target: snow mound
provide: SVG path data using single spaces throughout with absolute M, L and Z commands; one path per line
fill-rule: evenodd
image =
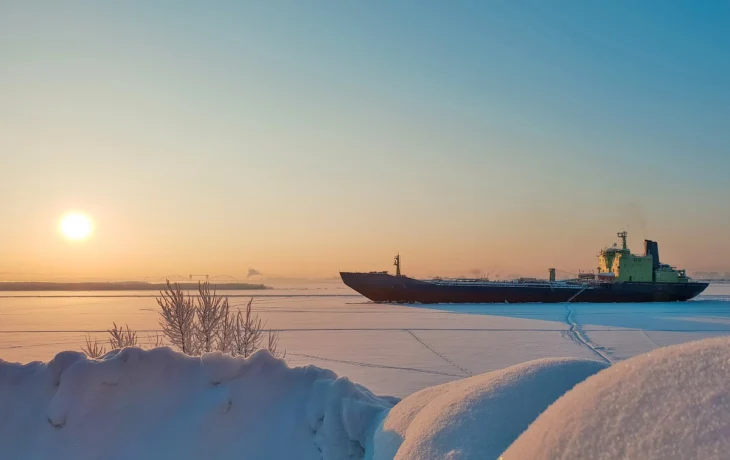
M 112 351 L 100 360 L 90 360 L 80 353 L 63 351 L 48 363 L 35 362 L 24 365 L 0 361 L 0 457 L 19 460 L 52 458 L 56 460 L 113 459 L 234 459 L 326 459 L 363 458 L 364 446 L 372 443 L 373 429 L 381 414 L 398 401 L 394 398 L 377 397 L 362 387 L 317 366 L 290 368 L 263 350 L 246 359 L 215 353 L 191 358 L 166 347 L 147 351 L 135 348 Z
M 407 397 L 385 414 L 373 437 L 372 460 L 396 459 L 405 460 L 455 459 L 495 459 L 555 400 L 581 381 L 605 368 L 606 364 L 597 361 L 565 358 L 535 360 L 501 370 L 425 389 Z
M 542 459 L 727 459 L 730 452 L 730 337 L 698 341 L 659 349 L 616 364 L 581 383 L 549 407 L 502 455 L 504 460 Z

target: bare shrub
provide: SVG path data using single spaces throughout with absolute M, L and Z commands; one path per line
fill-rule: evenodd
M 227 300 L 221 310 L 221 317 L 217 334 L 217 350 L 229 353 L 234 356 L 242 355 L 246 358 L 262 347 L 265 337 L 267 340 L 266 347 L 274 357 L 285 358 L 286 352 L 278 350 L 279 333 L 270 329 L 266 338 L 265 322 L 252 310 L 253 299 L 252 297 L 246 305 L 245 311 L 231 312 Z
M 273 331 L 269 328 L 268 335 L 268 341 L 267 348 L 271 355 L 275 357 L 284 359 L 286 356 L 286 350 L 278 351 L 279 335 L 278 331 Z
M 168 281 L 156 300 L 160 308 L 159 324 L 162 328 L 162 335 L 147 336 L 148 347 L 155 348 L 165 345 L 165 338 L 174 347 L 188 355 L 194 356 L 216 350 L 236 356 L 249 357 L 264 345 L 273 356 L 284 358 L 286 353 L 278 349 L 279 337 L 278 332 L 265 329 L 265 322 L 252 310 L 253 298 L 247 303 L 245 310 L 232 311 L 227 297 L 219 295 L 210 286 L 207 281 L 198 285 L 199 298 L 195 299 L 184 295 L 178 283 L 172 284 Z M 113 323 L 113 328 L 108 330 L 110 348 L 115 349 L 138 345 L 137 332 L 131 330 L 127 324 L 124 328 Z M 94 358 L 102 357 L 106 352 L 105 347 L 87 335 L 86 345 L 81 348 L 87 356 Z
M 190 297 L 186 299 L 178 283 L 172 284 L 167 280 L 165 289 L 160 292 L 161 297 L 157 298 L 157 302 L 161 309 L 160 315 L 161 315 L 160 323 L 164 334 L 172 345 L 176 347 L 186 354 L 193 355 L 198 353 L 198 344 L 196 338 L 196 306 Z
M 127 347 L 137 346 L 137 336 L 136 332 L 131 331 L 128 325 L 126 325 L 126 331 L 124 328 L 113 323 L 113 328 L 107 331 L 110 335 L 109 342 L 111 349 L 119 349 Z
M 233 356 L 240 355 L 245 357 L 249 356 L 259 348 L 263 340 L 263 322 L 258 316 L 258 314 L 253 314 L 252 309 L 253 297 L 247 304 L 245 314 L 239 310 L 236 314 L 233 337 L 233 346 L 230 352 Z
M 230 311 L 229 305 L 226 298 L 226 301 L 221 310 L 222 317 L 217 332 L 217 350 L 223 352 L 230 353 L 233 348 L 236 319 Z
M 138 346 L 137 332 L 132 330 L 125 324 L 126 329 L 113 323 L 113 328 L 107 331 L 110 336 L 108 340 L 112 350 L 133 346 Z M 81 349 L 89 358 L 99 358 L 107 353 L 105 346 L 99 343 L 98 339 L 92 338 L 87 334 L 85 340 L 85 344 Z M 164 346 L 164 338 L 158 333 L 153 336 L 147 335 L 147 346 L 144 348 L 155 348 Z
M 156 348 L 164 346 L 164 340 L 162 336 L 158 333 L 157 332 L 154 336 L 148 335 L 147 340 L 149 348 Z
M 98 343 L 97 339 L 93 339 L 87 334 L 85 338 L 86 343 L 85 346 L 82 346 L 82 350 L 88 357 L 96 359 L 101 357 L 107 352 L 104 346 Z
M 201 284 L 199 281 L 198 286 L 199 296 L 196 300 L 196 310 L 197 324 L 195 328 L 195 336 L 198 349 L 202 352 L 209 352 L 216 349 L 216 341 L 220 336 L 221 322 L 228 313 L 228 298 L 222 296 L 216 295 L 215 288 L 211 294 L 210 286 L 208 282 Z

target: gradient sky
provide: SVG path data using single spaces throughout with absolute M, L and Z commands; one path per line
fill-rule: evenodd
M 135 278 L 195 273 L 245 275 L 251 266 L 270 276 L 336 276 L 338 270 L 387 270 L 396 251 L 402 253 L 404 272 L 413 275 L 460 275 L 478 269 L 488 273 L 545 275 L 548 266 L 570 271 L 595 268 L 597 250 L 613 242 L 617 231 L 628 228 L 631 247 L 639 252 L 644 238 L 658 239 L 663 260 L 693 270 L 730 270 L 730 2 L 721 1 L 485 1 L 463 2 L 420 1 L 42 2 L 0 1 L 0 279 Z M 93 238 L 71 243 L 58 233 L 58 218 L 69 210 L 85 210 L 95 221 Z

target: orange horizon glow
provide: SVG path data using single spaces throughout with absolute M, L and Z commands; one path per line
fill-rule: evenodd
M 631 251 L 641 254 L 643 238 L 658 241 L 661 261 L 693 271 L 730 271 L 730 167 L 728 117 L 727 33 L 721 8 L 688 8 L 684 15 L 626 2 L 587 2 L 579 8 L 542 8 L 534 14 L 520 2 L 472 2 L 455 9 L 438 2 L 344 2 L 320 8 L 294 1 L 284 15 L 276 2 L 224 2 L 212 9 L 203 2 L 188 2 L 171 9 L 148 2 L 24 2 L 1 3 L 0 167 L 0 280 L 108 279 L 131 280 L 203 273 L 246 279 L 250 268 L 274 278 L 333 278 L 341 271 L 393 270 L 392 257 L 400 252 L 404 274 L 414 276 L 546 276 L 549 266 L 568 272 L 596 269 L 598 251 L 616 241 L 616 231 L 628 230 Z M 72 210 L 83 211 L 90 221 L 72 220 L 67 231 L 59 232 L 59 217 Z
M 92 206 L 103 225 L 93 230 L 94 238 L 88 238 L 93 226 L 86 214 L 65 214 L 64 221 L 72 216 L 71 234 L 87 236 L 83 245 L 70 245 L 60 238 L 51 238 L 52 225 L 46 231 L 26 234 L 26 244 L 19 244 L 9 250 L 0 271 L 3 281 L 155 280 L 201 274 L 247 280 L 249 269 L 254 269 L 265 278 L 304 278 L 317 279 L 336 278 L 341 271 L 393 270 L 392 259 L 396 252 L 401 253 L 403 273 L 415 277 L 446 276 L 485 276 L 503 279 L 519 276 L 546 277 L 548 266 L 569 273 L 595 269 L 597 251 L 615 241 L 615 233 L 585 226 L 561 229 L 557 227 L 537 233 L 517 222 L 488 229 L 483 227 L 465 228 L 453 235 L 443 229 L 413 226 L 399 231 L 384 228 L 379 236 L 362 231 L 344 233 L 336 228 L 308 240 L 293 229 L 292 233 L 266 232 L 266 228 L 242 230 L 237 245 L 225 231 L 217 239 L 214 231 L 207 237 L 200 237 L 169 227 L 164 230 L 133 223 L 118 214 Z M 641 253 L 643 238 L 658 239 L 662 260 L 690 271 L 726 271 L 721 259 L 712 250 L 714 242 L 721 241 L 721 234 L 707 227 L 702 236 L 686 240 L 683 234 L 670 232 L 629 231 L 629 248 L 636 253 Z

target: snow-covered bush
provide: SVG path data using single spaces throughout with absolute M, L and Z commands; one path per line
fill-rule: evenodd
M 161 309 L 159 321 L 164 335 L 170 343 L 181 351 L 186 354 L 192 355 L 198 352 L 196 332 L 196 306 L 191 296 L 185 296 L 177 282 L 174 286 L 167 280 L 165 289 L 161 291 L 160 296 L 156 300 Z
M 119 349 L 138 345 L 136 332 L 130 330 L 129 326 L 125 325 L 126 329 L 113 323 L 113 328 L 106 331 L 110 334 L 109 340 L 110 350 Z M 88 357 L 95 358 L 99 358 L 105 354 L 106 350 L 105 346 L 99 344 L 97 339 L 92 339 L 87 333 L 86 340 L 86 344 L 82 346 L 82 350 Z M 157 345 L 159 347 L 159 336 L 158 338 Z
M 99 344 L 97 339 L 92 339 L 87 333 L 85 340 L 86 342 L 84 346 L 82 346 L 82 350 L 88 357 L 93 358 L 99 358 L 105 354 L 106 350 L 105 346 Z
M 126 325 L 126 330 L 120 326 L 119 327 L 113 322 L 113 328 L 107 331 L 110 335 L 109 342 L 112 349 L 119 349 L 132 346 L 137 346 L 137 332 L 131 331 L 128 325 Z
M 172 284 L 168 281 L 157 302 L 161 309 L 160 316 L 160 324 L 166 337 L 172 345 L 188 355 L 196 355 L 207 352 L 216 351 L 247 357 L 262 347 L 266 332 L 264 321 L 252 311 L 253 297 L 247 304 L 245 311 L 232 312 L 227 297 L 216 294 L 215 288 L 211 291 L 209 282 L 199 283 L 197 297 L 185 296 L 178 283 Z M 271 354 L 278 357 L 284 355 L 278 351 L 278 333 L 268 330 L 268 349 Z
M 237 356 L 248 357 L 264 346 L 273 356 L 285 358 L 285 351 L 278 350 L 278 332 L 265 329 L 265 322 L 252 309 L 253 298 L 247 303 L 245 311 L 231 311 L 227 296 L 218 295 L 208 282 L 198 284 L 198 296 L 185 295 L 177 282 L 173 284 L 168 281 L 156 300 L 160 308 L 159 322 L 164 336 L 170 345 L 188 355 L 194 356 L 213 351 L 218 351 Z M 114 324 L 113 328 L 108 330 L 110 350 L 138 345 L 137 333 L 131 330 L 127 324 L 126 328 Z M 88 357 L 99 358 L 106 353 L 106 348 L 87 335 L 85 345 L 82 350 Z M 165 341 L 158 335 L 149 338 L 150 348 L 163 346 Z

